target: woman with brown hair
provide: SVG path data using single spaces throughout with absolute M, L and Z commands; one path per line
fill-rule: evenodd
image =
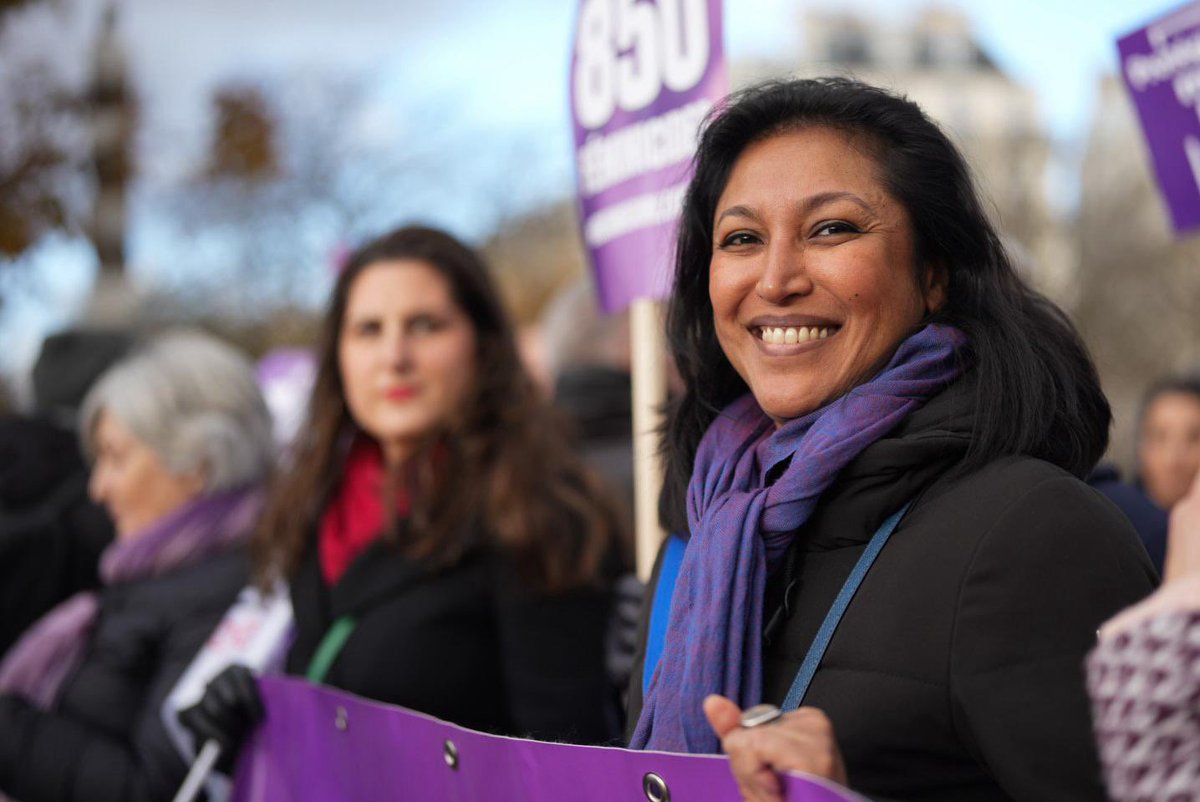
M 337 281 L 325 323 L 308 424 L 299 436 L 292 469 L 275 487 L 256 545 L 257 574 L 264 583 L 283 576 L 289 583 L 297 628 L 286 670 L 376 700 L 402 705 L 472 728 L 515 735 L 588 742 L 606 741 L 613 733 L 603 661 L 603 635 L 610 602 L 605 580 L 614 572 L 620 528 L 611 506 L 568 446 L 554 417 L 519 361 L 513 329 L 479 256 L 450 236 L 429 228 L 407 227 L 388 234 L 355 252 Z M 180 717 L 194 733 L 232 750 L 260 710 L 250 672 L 237 666 L 216 678 L 203 700 Z

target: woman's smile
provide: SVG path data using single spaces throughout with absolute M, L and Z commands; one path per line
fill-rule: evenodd
M 842 326 L 826 321 L 801 321 L 770 318 L 759 318 L 752 322 L 748 328 L 749 333 L 762 345 L 764 353 L 784 355 L 806 352 L 812 350 L 830 337 L 836 335 Z

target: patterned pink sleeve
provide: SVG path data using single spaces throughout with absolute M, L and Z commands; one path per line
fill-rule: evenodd
M 1092 702 L 1095 731 L 1109 794 L 1114 802 L 1149 802 L 1153 800 L 1200 800 L 1200 610 L 1162 613 L 1143 620 L 1127 630 L 1101 641 L 1087 659 L 1088 687 Z

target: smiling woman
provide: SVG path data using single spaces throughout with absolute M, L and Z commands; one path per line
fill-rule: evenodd
M 942 304 L 945 287 L 945 271 L 917 270 L 908 214 L 877 180 L 873 163 L 855 150 L 844 135 L 828 128 L 809 128 L 767 139 L 749 146 L 737 162 L 718 202 L 709 281 L 717 339 L 732 368 L 746 380 L 763 410 L 778 423 L 821 407 L 883 367 L 902 337 Z
M 723 104 L 702 133 L 680 228 L 667 334 L 687 390 L 671 409 L 664 444 L 669 464 L 662 506 L 666 525 L 686 544 L 674 579 L 657 565 L 654 580 L 669 612 L 646 626 L 663 634 L 658 655 L 643 647 L 630 696 L 631 746 L 666 751 L 727 752 L 743 795 L 756 800 L 779 799 L 778 769 L 820 773 L 870 795 L 899 800 L 1103 800 L 1080 667 L 1101 620 L 1152 589 L 1153 570 L 1127 522 L 1080 481 L 1104 450 L 1111 415 L 1086 350 L 1061 312 L 1020 282 L 987 218 L 960 153 L 917 106 L 884 91 L 841 78 L 753 86 Z M 769 726 L 741 726 L 740 709 L 766 702 L 788 711 Z

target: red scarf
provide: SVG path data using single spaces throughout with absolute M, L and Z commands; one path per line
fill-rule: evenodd
M 336 495 L 327 506 L 322 517 L 318 539 L 318 554 L 322 574 L 328 586 L 333 586 L 340 580 L 354 560 L 379 538 L 385 525 L 383 501 L 386 475 L 379 445 L 372 439 L 361 436 L 354 441 L 347 459 L 341 483 Z M 398 490 L 396 502 L 397 518 L 405 518 L 409 511 L 409 499 L 402 490 Z

